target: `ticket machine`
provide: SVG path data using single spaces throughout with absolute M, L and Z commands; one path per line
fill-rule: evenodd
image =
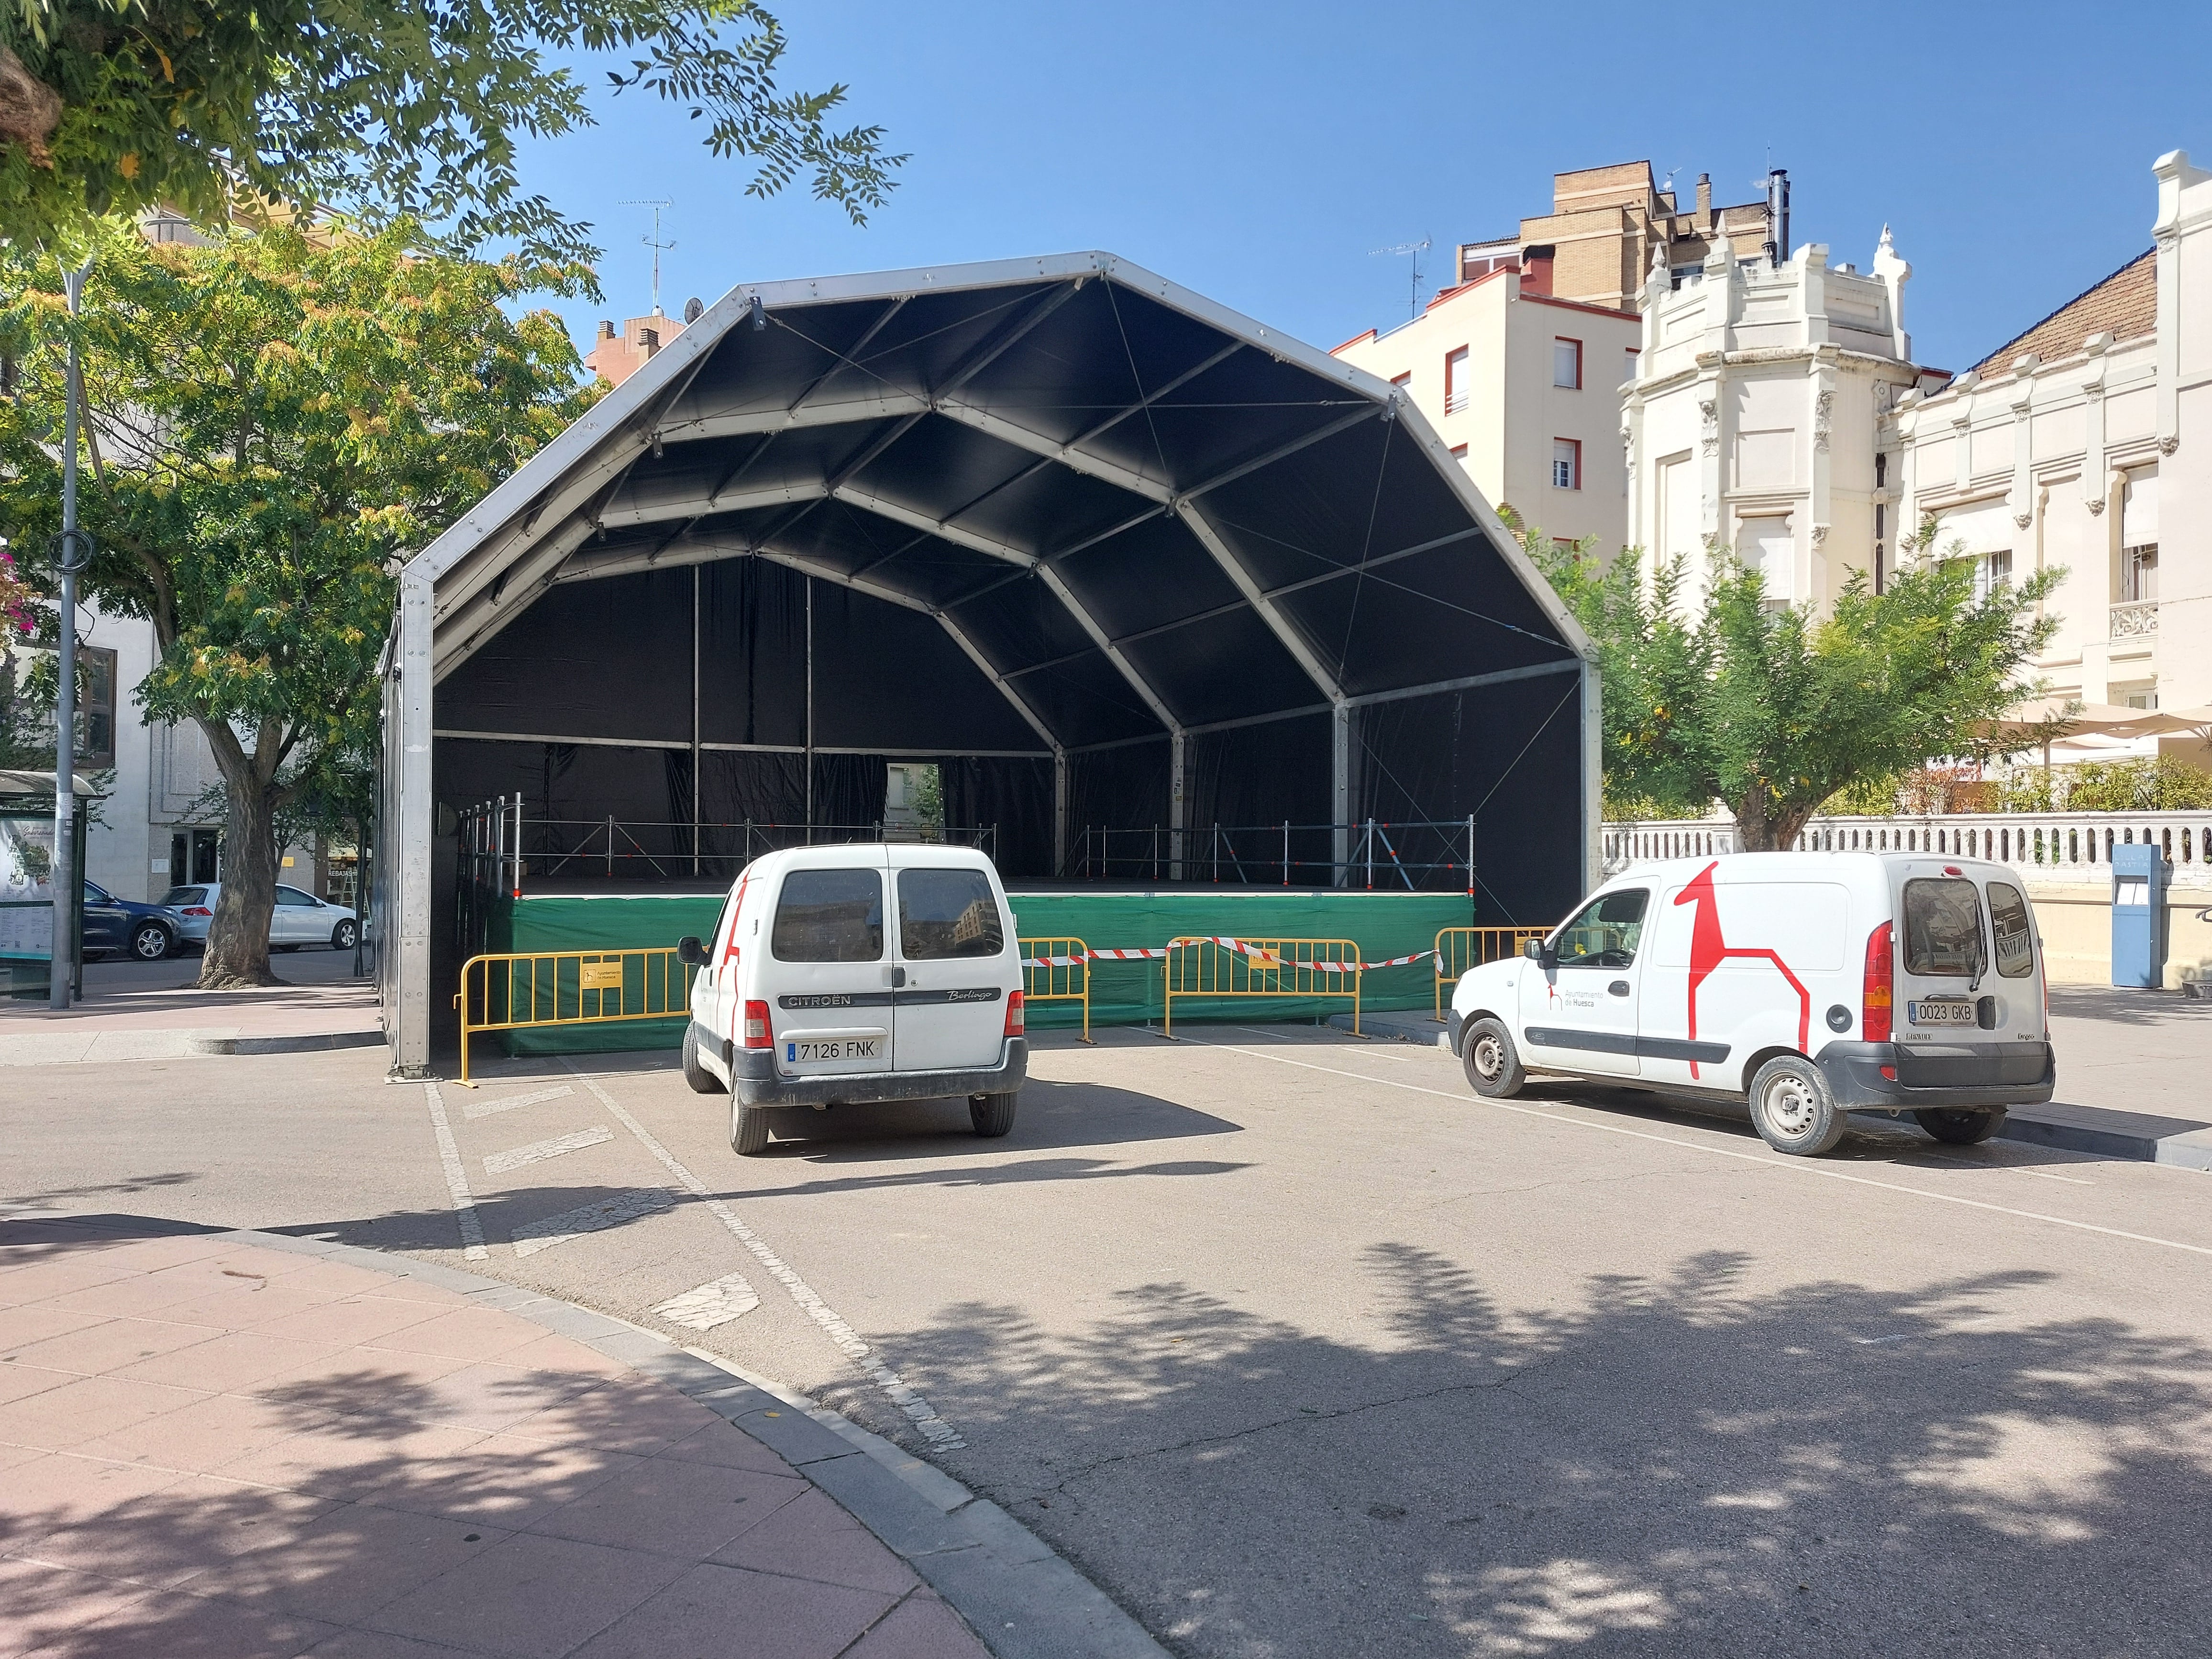
M 2166 890 L 2172 871 L 2156 843 L 2146 842 L 2116 845 L 2112 849 L 2112 982 L 2116 988 L 2161 988 L 2166 953 Z

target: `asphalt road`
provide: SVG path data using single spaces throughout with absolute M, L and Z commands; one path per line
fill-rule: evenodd
M 659 1057 L 495 1062 L 482 1089 L 385 1084 L 376 1051 L 15 1070 L 0 1097 L 0 1189 L 21 1200 L 289 1230 L 440 1257 L 617 1314 L 805 1389 L 1009 1505 L 1181 1653 L 1207 1656 L 1747 1654 L 2154 1655 L 2203 1653 L 2212 1623 L 2212 1176 L 2021 1147 L 1938 1148 L 1914 1131 L 1858 1133 L 1817 1163 L 1771 1155 L 1738 1115 L 1695 1112 L 1627 1092 L 1556 1087 L 1496 1104 L 1474 1099 L 1448 1055 L 1299 1029 L 1211 1028 L 1175 1045 L 1139 1032 L 1041 1045 L 1013 1136 L 980 1142 L 958 1104 L 815 1114 L 762 1159 L 731 1155 L 722 1103 L 694 1096 Z

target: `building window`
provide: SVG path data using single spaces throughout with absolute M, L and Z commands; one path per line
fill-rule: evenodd
M 1445 411 L 1448 415 L 1463 412 L 1468 405 L 1468 348 L 1463 346 L 1447 354 L 1444 363 Z
M 1638 378 L 1641 349 L 1632 347 L 1626 349 L 1623 374 L 1624 382 L 1632 382 Z
M 1391 378 L 1390 384 L 1395 387 L 1409 389 L 1413 377 L 1411 370 Z
M 1581 444 L 1578 441 L 1554 438 L 1553 449 L 1552 481 L 1555 488 L 1572 490 L 1581 489 Z
M 1462 444 L 1451 448 L 1449 452 L 1452 459 L 1463 464 L 1467 459 L 1468 452 L 1468 445 Z
M 1996 586 L 2010 584 L 2012 575 L 2012 554 L 2009 549 L 1985 554 L 1967 556 L 1964 561 L 1971 567 L 1973 581 L 1973 598 L 1977 603 L 1985 600 Z
M 2153 543 L 2124 548 L 2122 551 L 2121 581 L 2121 601 L 2127 602 L 2155 600 L 2158 597 L 2157 584 L 2158 546 Z
M 117 653 L 111 649 L 80 647 L 78 653 L 78 700 L 76 713 L 76 764 L 91 770 L 104 770 L 114 766 Z
M 1581 390 L 1583 383 L 1582 363 L 1583 348 L 1580 340 L 1555 337 L 1553 350 L 1554 387 Z

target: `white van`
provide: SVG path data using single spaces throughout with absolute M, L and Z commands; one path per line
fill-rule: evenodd
M 1476 1092 L 1492 1098 L 1516 1094 L 1529 1071 L 1747 1099 L 1759 1134 L 1778 1152 L 1811 1155 L 1833 1148 L 1851 1110 L 1908 1111 L 1936 1139 L 1966 1145 L 1996 1133 L 2008 1106 L 2048 1101 L 2055 1084 L 2041 941 L 2017 876 L 2005 866 L 1928 854 L 1744 854 L 1635 866 L 1607 883 L 1546 939 L 1528 941 L 1524 956 L 1472 969 L 1457 983 L 1449 1034 Z
M 1000 1137 L 1011 1131 L 1027 1061 L 1019 949 L 1012 915 L 994 866 L 981 853 L 961 848 L 874 843 L 785 849 L 753 860 L 733 884 L 710 942 L 686 937 L 678 949 L 696 968 L 683 1054 L 686 1081 L 700 1093 L 729 1092 L 732 1149 L 750 1157 L 768 1146 L 772 1109 L 967 1097 L 976 1133 Z

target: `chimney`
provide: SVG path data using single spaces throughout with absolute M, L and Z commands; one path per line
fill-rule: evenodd
M 1777 268 L 1790 257 L 1790 185 L 1786 169 L 1771 169 L 1767 176 L 1766 210 L 1768 236 L 1764 247 L 1771 268 Z
M 600 341 L 608 341 L 615 337 L 614 324 L 609 319 L 602 319 L 598 325 L 597 339 Z
M 1697 220 L 1700 228 L 1710 228 L 1712 213 L 1711 202 L 1711 185 L 1709 173 L 1700 173 L 1697 181 L 1696 192 L 1696 208 Z
M 1553 271 L 1555 248 L 1553 245 L 1531 245 L 1522 248 L 1520 276 L 1521 289 L 1524 293 L 1547 295 L 1553 294 Z
M 646 356 L 649 358 L 656 354 L 660 345 L 659 330 L 653 328 L 644 328 L 640 331 L 641 345 Z

